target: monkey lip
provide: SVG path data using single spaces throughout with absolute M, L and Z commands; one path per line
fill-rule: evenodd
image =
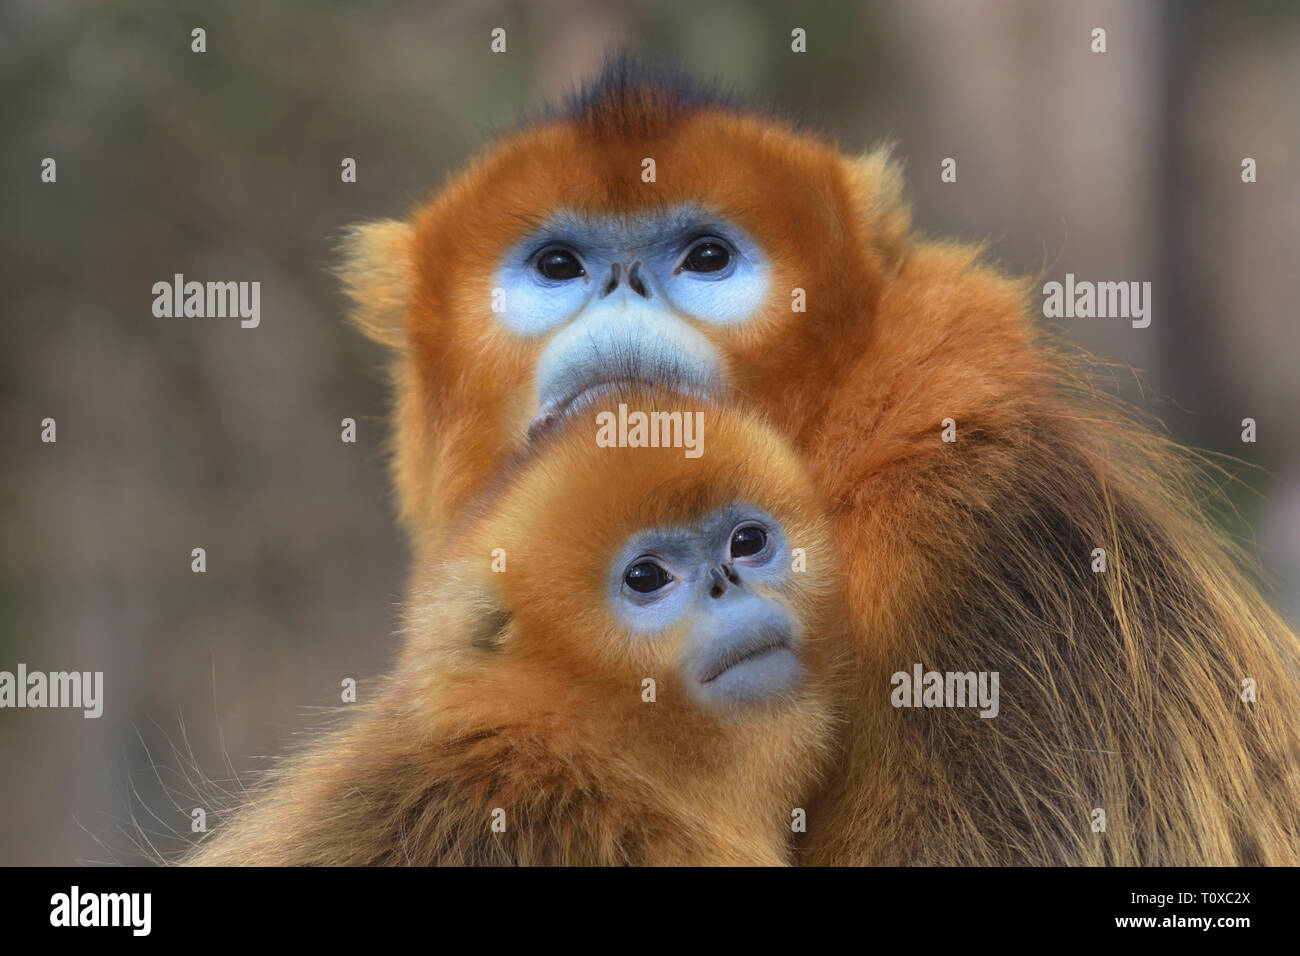
M 623 378 L 604 378 L 586 383 L 581 387 L 555 400 L 545 403 L 529 425 L 528 436 L 530 442 L 534 442 L 548 435 L 569 417 L 591 407 L 603 398 L 614 398 L 647 390 L 668 390 L 701 401 L 709 401 L 709 393 L 703 389 L 678 383 L 659 381 L 645 377 L 627 377 Z
M 759 638 L 759 639 L 741 643 L 732 647 L 725 653 L 714 659 L 705 670 L 699 682 L 702 685 L 712 684 L 724 675 L 743 665 L 762 660 L 783 651 L 792 658 L 794 656 L 788 640 L 781 638 Z

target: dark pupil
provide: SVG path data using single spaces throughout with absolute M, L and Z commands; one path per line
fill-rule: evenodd
M 754 555 L 762 550 L 766 543 L 766 533 L 760 528 L 751 526 L 738 529 L 734 532 L 731 543 L 731 556 L 736 557 L 742 557 Z
M 563 250 L 553 250 L 542 254 L 538 266 L 540 272 L 549 279 L 556 280 L 567 280 L 579 277 L 584 274 L 583 270 L 576 257 L 570 252 Z
M 649 593 L 664 587 L 670 579 L 666 570 L 653 561 L 642 561 L 629 568 L 625 574 L 625 582 L 629 588 L 640 593 Z
M 730 259 L 730 254 L 726 247 L 716 242 L 703 242 L 691 249 L 682 266 L 689 271 L 706 272 L 712 272 L 720 270 L 726 267 Z

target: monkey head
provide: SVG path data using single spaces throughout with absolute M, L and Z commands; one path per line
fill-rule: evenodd
M 606 595 L 618 621 L 631 634 L 657 635 L 689 622 L 678 637 L 676 677 L 696 701 L 711 708 L 786 695 L 796 687 L 803 671 L 796 651 L 803 635 L 791 613 L 778 597 L 793 578 L 791 549 L 780 522 L 749 501 L 735 500 L 679 525 L 644 529 L 634 533 L 609 565 Z
M 570 405 L 513 475 L 461 520 L 448 561 L 428 563 L 417 582 L 408 656 L 436 657 L 492 683 L 508 673 L 514 700 L 537 691 L 539 708 L 571 695 L 590 723 L 590 701 L 606 702 L 609 709 L 596 727 L 645 709 L 647 691 L 658 706 L 702 723 L 819 697 L 829 680 L 831 631 L 842 627 L 837 568 L 821 503 L 791 448 L 754 416 L 669 392 L 637 392 L 583 399 Z M 697 415 L 705 437 L 699 458 L 686 457 L 681 447 L 600 447 L 595 413 L 606 401 L 654 414 Z M 480 700 L 494 696 L 493 686 L 479 686 Z
M 344 274 L 363 329 L 399 348 L 396 478 L 405 518 L 419 547 L 437 539 L 448 519 L 502 463 L 553 424 L 581 395 L 630 383 L 666 386 L 699 396 L 742 395 L 791 436 L 817 411 L 847 351 L 841 331 L 869 308 L 906 226 L 905 214 L 878 198 L 897 186 L 883 153 L 848 161 L 834 148 L 777 121 L 743 112 L 718 95 L 691 91 L 617 61 L 565 110 L 541 116 L 498 142 L 406 223 L 390 222 L 361 227 L 353 234 Z

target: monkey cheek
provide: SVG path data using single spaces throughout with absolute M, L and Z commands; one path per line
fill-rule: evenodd
M 697 669 L 688 669 L 687 686 L 698 703 L 711 710 L 726 710 L 775 699 L 792 697 L 804 671 L 798 657 L 789 647 L 779 646 L 734 664 L 709 679 L 701 679 Z

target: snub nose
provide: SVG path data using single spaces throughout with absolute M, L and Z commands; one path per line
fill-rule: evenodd
M 723 573 L 718 567 L 715 566 L 710 568 L 709 572 L 711 584 L 709 593 L 711 597 L 716 598 L 721 597 L 726 590 L 727 586 L 727 580 Z
M 641 271 L 641 262 L 637 259 L 626 272 L 626 279 L 629 289 L 637 295 L 647 300 L 654 296 Z M 616 262 L 611 264 L 609 273 L 601 290 L 601 296 L 606 297 L 612 294 L 623 281 L 624 271 L 621 263 Z
M 621 279 L 621 264 L 616 262 L 611 265 L 610 272 L 602 291 L 602 297 L 610 295 L 619 286 Z
M 650 299 L 652 295 L 648 286 L 644 281 L 641 275 L 641 265 L 640 261 L 636 261 L 632 265 L 628 273 L 628 285 L 636 294 L 646 299 Z
M 713 598 L 719 598 L 726 592 L 729 583 L 733 585 L 740 585 L 740 579 L 732 564 L 725 563 L 710 567 L 709 572 L 710 584 L 709 595 Z

